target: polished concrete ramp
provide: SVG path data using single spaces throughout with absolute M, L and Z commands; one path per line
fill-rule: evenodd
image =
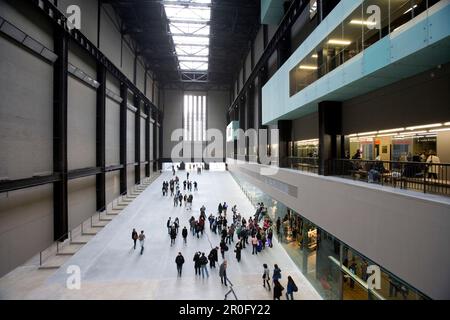
M 142 193 L 78 252 L 74 255 L 59 269 L 51 273 L 44 271 L 47 276 L 37 275 L 35 281 L 30 280 L 25 284 L 20 284 L 20 277 L 16 277 L 16 283 L 2 288 L 0 283 L 1 298 L 44 299 L 193 299 L 197 300 L 212 299 L 223 299 L 229 289 L 221 285 L 217 269 L 209 270 L 210 276 L 204 279 L 195 275 L 192 258 L 196 251 L 209 252 L 212 246 L 219 245 L 220 237 L 210 232 L 208 222 L 203 238 L 198 239 L 189 234 L 187 245 L 182 244 L 181 228 L 188 225 L 188 219 L 193 215 L 198 218 L 200 206 L 205 205 L 208 214 L 216 214 L 218 203 L 225 201 L 231 206 L 237 204 L 239 210 L 246 219 L 256 211 L 228 172 L 204 172 L 200 175 L 192 172 L 191 179 L 199 182 L 199 191 L 193 192 L 194 198 L 192 212 L 186 211 L 184 207 L 174 207 L 172 198 L 162 196 L 161 187 L 163 180 L 171 179 L 172 173 L 164 173 Z M 292 275 L 299 289 L 295 299 L 321 299 L 318 294 L 300 272 L 279 244 L 275 241 L 273 249 L 268 248 L 256 256 L 252 256 L 250 246 L 242 251 L 242 260 L 238 264 L 231 247 L 225 257 L 229 261 L 228 276 L 233 283 L 235 292 L 239 300 L 248 299 L 272 299 L 272 293 L 265 290 L 262 286 L 262 264 L 267 263 L 272 271 L 274 262 L 278 264 L 282 270 L 282 283 L 286 288 L 287 276 Z M 171 247 L 165 221 L 170 217 L 180 219 L 181 227 L 175 245 Z M 81 271 L 81 289 L 67 289 L 66 282 L 70 275 L 67 272 L 69 266 L 78 266 Z M 145 230 L 146 240 L 144 255 L 139 255 L 139 245 L 135 251 L 132 247 L 131 229 Z M 186 259 L 182 278 L 178 278 L 174 260 L 180 250 Z M 181 182 L 185 179 L 186 174 L 179 172 Z

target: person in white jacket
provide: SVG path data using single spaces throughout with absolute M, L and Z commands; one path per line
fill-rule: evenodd
M 436 164 L 440 164 L 440 159 L 436 154 L 435 152 L 431 151 L 429 156 L 426 161 L 427 164 L 429 164 L 428 169 L 428 178 L 438 179 L 439 168 L 440 166 Z

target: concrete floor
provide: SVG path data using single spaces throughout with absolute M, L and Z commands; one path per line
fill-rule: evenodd
M 254 213 L 254 209 L 228 172 L 205 172 L 200 175 L 191 172 L 191 179 L 199 182 L 199 191 L 194 193 L 193 212 L 186 211 L 184 207 L 174 207 L 172 198 L 162 196 L 161 189 L 162 181 L 171 179 L 172 173 L 164 173 L 153 183 L 79 251 L 68 259 L 59 270 L 38 270 L 32 266 L 22 266 L 0 279 L 0 299 L 185 299 L 202 300 L 223 299 L 228 289 L 221 285 L 217 269 L 210 270 L 210 278 L 195 277 L 192 257 L 197 250 L 209 254 L 211 247 L 219 244 L 220 238 L 210 232 L 208 223 L 203 238 L 198 239 L 190 234 L 186 246 L 181 239 L 181 228 L 186 225 L 189 231 L 188 220 L 193 214 L 198 219 L 200 206 L 205 205 L 208 215 L 217 211 L 218 202 L 226 201 L 231 206 L 236 204 L 242 215 L 247 218 Z M 228 261 L 228 278 L 233 282 L 235 292 L 239 300 L 257 300 L 272 299 L 272 293 L 265 290 L 262 286 L 262 264 L 267 262 L 272 272 L 274 263 L 278 264 L 282 271 L 282 285 L 286 287 L 287 276 L 291 274 L 299 289 L 295 299 L 322 299 L 298 269 L 282 247 L 275 240 L 273 249 L 268 248 L 256 256 L 252 256 L 250 247 L 242 251 L 242 259 L 240 263 L 236 261 L 232 248 L 225 254 Z M 66 271 L 71 264 L 81 268 L 81 289 L 67 289 L 66 282 L 69 276 Z M 171 248 L 166 223 L 169 216 L 173 218 L 179 217 L 181 225 L 180 232 L 175 245 Z M 141 256 L 138 249 L 132 250 L 131 229 L 145 230 L 146 238 L 145 253 Z M 178 278 L 174 260 L 180 250 L 186 259 L 182 278 Z M 181 182 L 185 179 L 185 173 L 180 173 Z

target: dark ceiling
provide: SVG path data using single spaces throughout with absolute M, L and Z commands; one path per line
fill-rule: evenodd
M 250 41 L 254 39 L 260 25 L 260 0 L 212 0 L 211 21 L 211 38 L 210 42 L 208 84 L 230 86 L 242 66 L 243 60 L 250 47 Z M 106 0 L 102 3 L 110 3 L 123 22 L 122 30 L 125 35 L 129 35 L 137 44 L 138 50 L 145 59 L 150 69 L 154 71 L 160 81 L 164 84 L 168 83 L 181 82 L 182 77 L 178 69 L 177 59 L 174 53 L 174 46 L 169 31 L 169 26 L 161 0 Z M 181 4 L 187 0 L 180 0 Z

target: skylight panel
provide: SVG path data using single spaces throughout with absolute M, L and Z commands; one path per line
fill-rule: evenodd
M 207 71 L 208 67 L 208 63 L 210 34 L 211 0 L 167 0 L 163 2 L 166 14 L 169 21 L 169 27 L 175 46 L 175 51 L 178 57 L 179 65 L 179 70 L 190 71 Z

